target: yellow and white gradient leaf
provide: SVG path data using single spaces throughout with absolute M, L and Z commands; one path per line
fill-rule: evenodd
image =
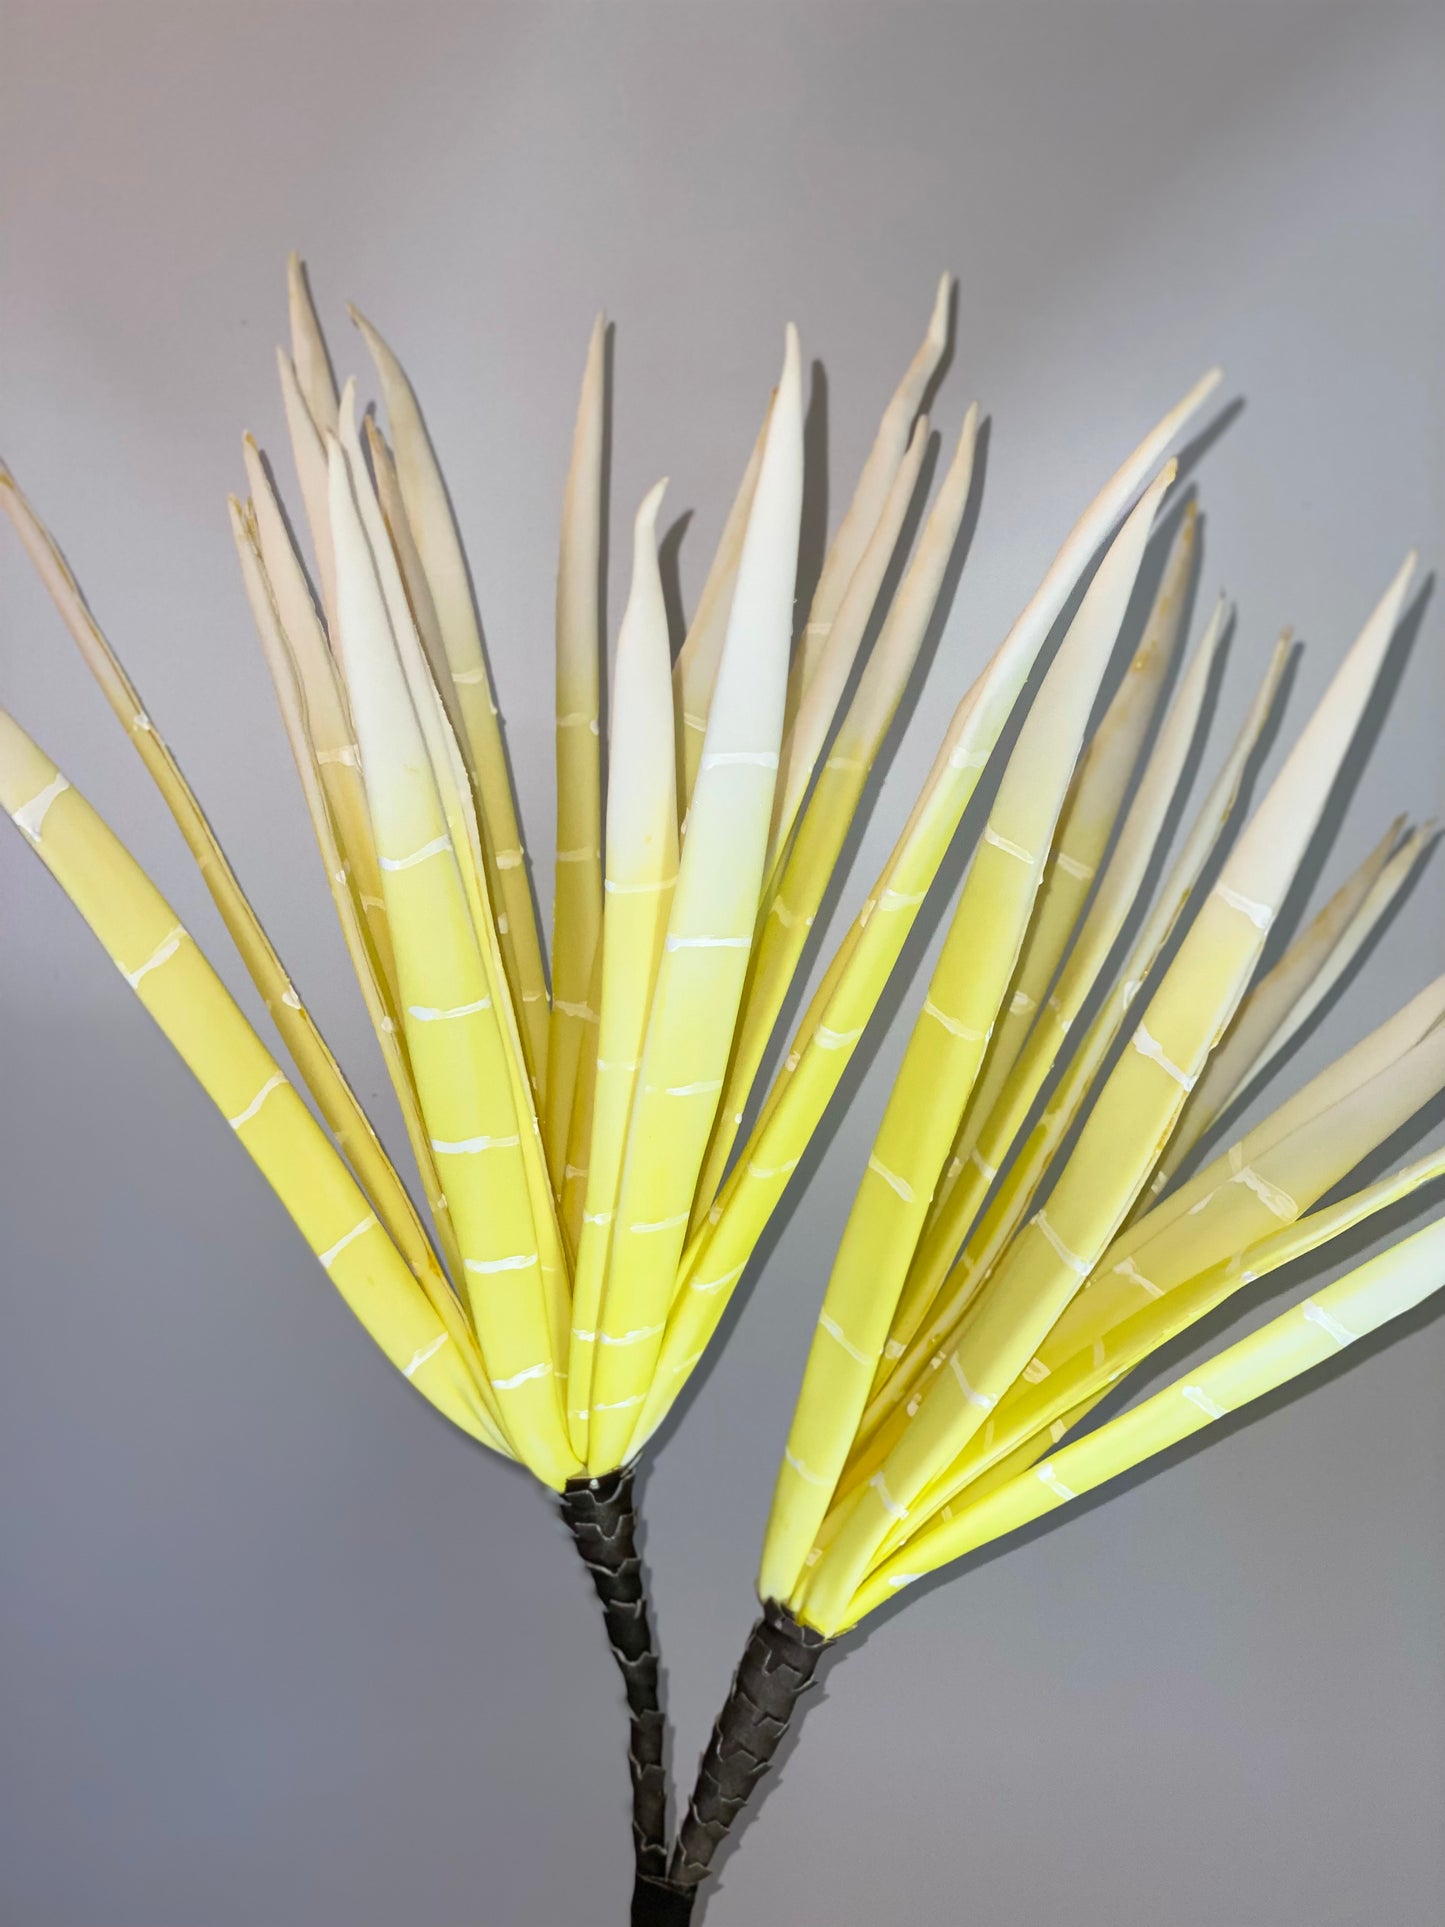
M 602 644 L 600 629 L 600 558 L 603 481 L 605 318 L 599 313 L 590 337 L 563 502 L 555 616 L 556 840 L 551 962 L 553 979 L 543 1133 L 555 1190 L 561 1195 L 579 1052 L 584 1043 L 590 982 L 602 918 L 601 828 L 602 792 L 599 727 Z
M 12 718 L 0 711 L 0 804 L 11 815 L 139 998 L 222 1113 L 352 1310 L 391 1362 L 444 1414 L 473 1437 L 504 1451 L 473 1372 L 461 1319 L 443 1320 L 326 1137 L 166 902 L 111 831 Z
M 974 1307 L 944 1369 L 935 1375 L 837 1539 L 811 1573 L 808 1591 L 819 1612 L 831 1615 L 849 1597 L 891 1523 L 954 1459 L 1025 1365 L 1101 1256 L 1156 1162 L 1180 1113 L 1185 1094 L 1233 1015 L 1355 729 L 1398 618 L 1414 563 L 1412 555 L 1378 605 L 1235 847 L 1090 1112 L 1046 1203 L 1012 1243 Z
M 358 738 L 396 957 L 408 1051 L 463 1263 L 462 1283 L 493 1388 L 499 1394 L 509 1440 L 539 1478 L 558 1487 L 578 1468 L 568 1448 L 557 1373 L 556 1338 L 542 1274 L 546 1235 L 535 1221 L 522 1146 L 531 1119 L 519 1117 L 498 1001 L 501 987 L 488 968 L 487 946 L 475 927 L 463 872 L 470 853 L 457 847 L 355 495 L 346 454 L 334 439 L 330 447 L 332 532 L 337 562 L 340 650 Z
M 848 507 L 825 556 L 794 665 L 789 704 L 790 718 L 798 709 L 827 652 L 833 625 L 854 575 L 871 540 L 911 440 L 915 419 L 948 343 L 952 276 L 946 273 L 940 279 L 925 336 L 888 403 Z
M 845 717 L 807 802 L 796 835 L 772 862 L 735 1051 L 695 1207 L 695 1223 L 715 1199 L 743 1111 L 855 815 L 866 782 L 914 666 L 936 604 L 970 493 L 977 422 L 976 409 L 970 408 L 953 461 L 925 525 L 918 547 L 892 602 Z M 825 673 L 819 672 L 795 727 L 800 727 Z M 849 617 L 846 602 L 833 631 L 835 639 Z M 899 475 L 906 483 L 908 462 Z
M 904 943 L 1031 664 L 1088 560 L 1152 472 L 1177 432 L 1214 389 L 1219 373 L 1211 370 L 1141 441 L 1080 518 L 1007 638 L 955 712 L 924 788 L 885 869 L 828 968 L 736 1168 L 689 1245 L 659 1364 L 657 1385 L 644 1413 L 639 1439 L 660 1422 L 720 1320 L 758 1238 L 843 1074 Z
M 351 869 L 344 858 L 323 780 L 327 770 L 314 741 L 302 685 L 258 546 L 255 524 L 231 497 L 231 522 L 242 576 L 324 866 L 343 935 L 396 1096 L 436 1229 L 454 1272 L 460 1273 L 460 1260 L 435 1167 L 406 1048 L 394 978 L 384 977 Z M 435 1302 L 440 1293 L 451 1301 L 451 1289 L 434 1261 L 417 1273 Z M 417 1246 L 431 1255 L 420 1222 L 415 1227 Z M 353 765 L 359 782 L 359 757 Z
M 1109 843 L 1180 641 L 1187 590 L 1194 565 L 1197 517 L 1191 501 L 1175 533 L 1140 642 L 1119 687 L 1079 761 L 1059 822 L 1034 914 L 1019 959 L 1011 996 L 991 1036 L 985 1069 L 974 1091 L 950 1162 L 961 1164 L 974 1149 L 982 1123 L 989 1117 L 1060 966 L 1072 950 L 1073 935 Z
M 775 1488 L 761 1585 L 766 1596 L 786 1597 L 811 1549 L 864 1410 L 912 1252 L 1013 972 L 1098 687 L 1130 599 L 1160 499 L 1174 477 L 1171 463 L 1156 477 L 1109 548 L 1026 716 L 977 847 L 839 1245 Z M 889 1499 L 880 1488 L 885 1524 Z
M 806 1619 L 828 1633 L 841 1631 L 896 1594 L 902 1586 L 1038 1518 L 1135 1467 L 1292 1380 L 1413 1309 L 1445 1284 L 1445 1220 L 1438 1221 L 1371 1259 L 1242 1340 L 1182 1374 L 1154 1396 L 1011 1480 L 975 1506 L 955 1508 L 951 1518 L 928 1527 L 870 1576 L 836 1619 Z
M 603 919 L 600 1006 L 594 1062 L 595 1086 L 585 1181 L 585 1204 L 575 1264 L 567 1414 L 575 1452 L 586 1461 L 591 1391 L 604 1283 L 611 1251 L 629 1124 L 642 1065 L 648 1020 L 668 926 L 678 865 L 672 682 L 667 616 L 656 550 L 656 522 L 665 483 L 659 483 L 644 500 L 635 519 L 632 584 L 618 639 L 611 710 L 606 838 L 606 905 Z M 627 1343 L 630 1334 L 605 1333 L 602 1342 Z
M 726 1071 L 757 917 L 782 730 L 802 499 L 802 410 L 798 339 L 791 327 L 744 543 L 652 1006 L 624 1164 L 594 1368 L 588 1464 L 613 1465 L 624 1455 L 653 1377 L 697 1182 Z
M 500 876 L 501 897 L 497 926 L 528 1049 L 530 1079 L 535 1089 L 544 1089 L 549 1013 L 534 906 L 498 713 L 487 666 L 466 561 L 446 490 L 415 393 L 398 359 L 372 326 L 353 307 L 352 314 L 376 366 L 390 425 L 396 470 L 409 524 L 428 584 L 464 720 L 464 750 L 482 805 L 482 832 Z
M 327 347 L 311 296 L 305 265 L 294 250 L 287 262 L 288 310 L 292 362 L 299 388 L 319 437 L 336 430 L 339 400 Z
M 770 875 L 789 838 L 818 757 L 831 730 L 898 541 L 918 480 L 930 432 L 927 416 L 920 416 L 870 537 L 849 582 L 794 717 L 784 734 L 767 865 Z
M 0 466 L 0 497 L 44 585 L 89 668 L 172 814 L 243 962 L 309 1092 L 386 1229 L 418 1274 L 433 1261 L 424 1239 L 417 1242 L 415 1211 L 368 1119 L 291 981 L 231 868 L 198 801 L 91 612 L 60 551 L 7 470 Z
M 925 1237 L 880 1371 L 885 1380 L 866 1413 L 859 1437 L 867 1437 L 912 1390 L 926 1369 L 942 1367 L 960 1319 L 999 1261 L 1049 1169 L 1053 1155 L 1076 1120 L 1135 999 L 1191 902 L 1197 883 L 1236 807 L 1244 776 L 1272 710 L 1288 658 L 1288 643 L 1281 640 L 1229 753 L 1190 828 L 1108 994 L 1065 1067 L 1046 1108 L 1028 1134 L 951 1273 L 946 1269 L 965 1227 L 970 1173 L 966 1171 Z M 1099 916 L 1109 915 L 1115 864 L 1111 863 L 1095 906 Z M 1119 874 L 1120 895 L 1112 901 L 1121 921 L 1127 908 L 1124 873 Z M 1000 1133 L 995 1163 L 1002 1166 L 1013 1140 Z M 1082 966 L 1092 965 L 1086 930 L 1078 950 Z M 1049 1064 L 1031 1066 L 1040 1088 Z M 1080 1005 L 1092 984 L 1076 982 Z M 1023 1116 L 1031 1108 L 1036 1089 L 1022 1104 Z M 1046 1010 L 1041 1025 L 1058 1014 Z
M 673 672 L 678 755 L 678 798 L 680 814 L 685 814 L 695 784 L 707 726 L 708 714 L 726 633 L 740 559 L 776 395 L 774 390 L 726 521 Z
M 1219 600 L 1168 711 L 1103 874 L 1080 926 L 1074 931 L 1052 992 L 1040 1007 L 1020 1053 L 996 1099 L 984 1110 L 978 1136 L 965 1156 L 956 1142 L 911 1266 L 880 1365 L 880 1378 L 889 1377 L 927 1316 L 998 1171 L 1004 1167 L 1033 1106 L 1068 1039 L 1072 1026 L 1098 981 L 1158 849 L 1196 735 L 1224 629 L 1225 603 Z M 1013 1197 L 1021 1195 L 1012 1172 L 1006 1182 Z M 1108 1021 L 1101 1013 L 1097 1028 L 1101 1034 Z
M 335 569 L 330 537 L 326 454 L 322 436 L 304 395 L 295 365 L 284 349 L 276 349 L 278 375 L 292 456 L 315 560 L 316 585 L 324 614 L 327 633 L 331 636 L 335 627 Z
M 1428 825 L 1398 842 L 1405 821 L 1398 817 L 1377 845 L 1243 1000 L 1230 1029 L 1191 1093 L 1152 1186 L 1161 1191 L 1197 1143 L 1264 1066 L 1283 1049 L 1333 988 L 1404 886 L 1432 830 Z

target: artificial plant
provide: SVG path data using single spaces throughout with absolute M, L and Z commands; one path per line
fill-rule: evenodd
M 1436 1220 L 1099 1424 L 1090 1416 L 1172 1341 L 1248 1286 L 1311 1254 L 1445 1177 L 1445 1150 L 1351 1188 L 1351 1178 L 1445 1089 L 1445 976 L 1434 980 L 1279 1106 L 1231 1140 L 1229 1126 L 1368 949 L 1428 853 L 1435 829 L 1396 823 L 1292 943 L 1266 947 L 1331 797 L 1406 606 L 1415 560 L 1407 556 L 1258 805 L 1236 829 L 1249 768 L 1280 691 L 1290 643 L 1280 638 L 1240 731 L 1170 863 L 1164 860 L 1229 622 L 1221 599 L 1166 703 L 1196 525 L 1181 521 L 1136 654 L 1094 728 L 1089 727 L 1165 477 L 1157 478 L 1106 551 L 1007 756 L 836 1252 L 777 1479 L 757 1587 L 762 1607 L 706 1752 L 670 1864 L 668 1921 L 685 1921 L 720 1847 L 755 1792 L 826 1649 L 911 1584 L 1167 1451 L 1403 1315 L 1445 1284 L 1445 1220 Z M 906 922 L 936 869 L 940 845 L 925 832 L 931 797 L 969 738 L 967 704 L 943 743 L 930 783 L 854 930 L 860 945 L 889 891 Z M 793 1041 L 793 1074 L 840 1023 L 841 980 L 824 984 Z
M 599 1594 L 629 1702 L 634 1846 L 640 1889 L 666 1874 L 667 1824 L 658 1669 L 635 1540 L 634 1466 L 694 1370 L 846 1063 L 856 1032 L 838 1035 L 823 1077 L 790 1081 L 782 1152 L 731 1158 L 771 1036 L 945 585 L 973 489 L 979 411 L 971 406 L 926 515 L 927 396 L 947 349 L 950 281 L 940 283 L 925 337 L 892 397 L 793 641 L 803 470 L 803 380 L 795 333 L 675 664 L 655 546 L 660 484 L 636 513 L 632 586 L 617 638 L 609 709 L 601 607 L 606 334 L 600 317 L 590 340 L 564 496 L 556 607 L 556 876 L 549 985 L 515 794 L 464 548 L 427 428 L 402 365 L 367 321 L 354 317 L 375 362 L 390 438 L 337 382 L 301 264 L 289 268 L 290 345 L 278 362 L 302 516 L 288 520 L 261 449 L 244 439 L 248 499 L 229 508 L 239 564 L 342 931 L 397 1099 L 426 1210 L 420 1210 L 266 934 L 166 741 L 94 617 L 63 554 L 8 472 L 0 469 L 0 498 L 69 631 L 176 821 L 300 1080 L 294 1086 L 149 878 L 18 722 L 0 714 L 0 798 L 277 1193 L 332 1282 L 404 1378 L 471 1439 L 526 1466 L 558 1499 Z M 1212 384 L 1206 380 L 1149 434 L 1092 508 L 980 689 L 979 725 L 949 787 L 955 821 L 1079 567 Z M 860 1030 L 888 973 L 880 966 L 853 1002 Z
M 282 390 L 310 555 L 302 554 L 259 448 L 243 445 L 249 498 L 230 507 L 241 570 L 341 926 L 400 1106 L 427 1213 L 420 1212 L 278 959 L 191 791 L 48 534 L 7 473 L 0 494 L 76 641 L 173 812 L 319 1118 L 284 1073 L 150 881 L 18 724 L 0 716 L 0 798 L 264 1172 L 334 1283 L 395 1366 L 454 1424 L 555 1491 L 602 1601 L 630 1704 L 637 1919 L 686 1915 L 725 1827 L 771 1753 L 740 1709 L 760 1677 L 787 1699 L 825 1644 L 901 1579 L 961 1550 L 947 1531 L 1167 1332 L 1167 1316 L 1124 1341 L 1108 1380 L 1070 1378 L 1038 1331 L 1021 1382 L 1047 1372 L 1077 1394 L 1068 1408 L 1024 1409 L 1000 1451 L 943 1422 L 921 1498 L 896 1499 L 889 1452 L 923 1437 L 931 1362 L 954 1360 L 964 1309 L 988 1303 L 1068 1123 L 1086 1108 L 1129 997 L 1182 921 L 1236 798 L 1278 676 L 1279 661 L 1128 962 L 1109 965 L 1122 988 L 1070 1048 L 1050 1111 L 1024 1130 L 1140 893 L 1160 817 L 1188 758 L 1225 620 L 1219 610 L 1161 725 L 1154 712 L 1174 670 L 1197 530 L 1186 514 L 1137 658 L 1080 760 L 1091 710 L 1173 468 L 1160 462 L 1218 378 L 1210 374 L 1152 429 L 1090 505 L 955 717 L 893 857 L 831 962 L 791 1052 L 769 1081 L 768 1050 L 944 588 L 973 486 L 978 412 L 970 408 L 931 509 L 922 514 L 928 393 L 947 347 L 948 282 L 882 423 L 800 624 L 794 618 L 803 468 L 801 365 L 795 334 L 683 645 L 673 663 L 656 547 L 660 484 L 636 513 L 631 586 L 604 705 L 605 328 L 593 328 L 563 500 L 556 625 L 557 816 L 549 974 L 490 671 L 457 525 L 420 409 L 396 356 L 359 315 L 389 421 L 386 435 L 337 384 L 301 267 L 293 258 Z M 702 1357 L 837 1089 L 1041 650 L 1087 576 L 1089 587 L 1013 748 L 936 980 L 838 1260 L 769 1538 L 765 1615 L 675 1850 L 669 1850 L 656 1658 L 635 1542 L 634 1467 Z M 1384 844 L 1347 903 L 1250 996 L 1213 1063 L 1232 1067 L 1161 1139 L 1120 1212 L 1277 1048 L 1400 887 L 1418 838 Z M 1259 951 L 1202 922 L 1193 954 L 1222 1028 Z M 1005 1363 L 1060 1294 L 1032 1259 Z M 1286 843 L 1319 802 L 1313 790 L 1277 807 Z M 1221 1262 L 1202 1241 L 1179 1258 L 1191 1287 Z M 1010 1409 L 986 1372 L 963 1416 Z M 858 1495 L 887 1497 L 880 1531 Z

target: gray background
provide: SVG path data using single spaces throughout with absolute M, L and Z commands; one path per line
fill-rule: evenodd
M 392 1141 L 401 1135 L 335 929 L 235 573 L 223 511 L 246 425 L 284 455 L 270 350 L 284 327 L 284 251 L 307 251 L 343 368 L 359 364 L 340 303 L 353 295 L 389 333 L 420 384 L 471 547 L 533 848 L 550 849 L 550 629 L 555 519 L 586 332 L 599 302 L 617 321 L 613 529 L 659 472 L 671 474 L 684 593 L 694 595 L 791 318 L 826 369 L 834 515 L 946 265 L 961 274 L 956 355 L 937 414 L 948 437 L 974 393 L 994 419 L 981 521 L 952 615 L 842 901 L 852 915 L 957 695 L 1020 605 L 1074 515 L 1146 424 L 1213 359 L 1248 405 L 1202 464 L 1206 596 L 1226 584 L 1242 610 L 1224 725 L 1282 621 L 1307 638 L 1291 730 L 1411 541 L 1437 564 L 1445 509 L 1440 10 L 1383 4 L 524 5 L 4 1 L 3 442 L 194 780 L 281 950 Z M 277 1205 L 18 837 L 0 835 L 3 1212 L 0 1917 L 10 1927 L 530 1927 L 621 1919 L 629 1872 L 618 1696 L 581 1577 L 535 1486 L 466 1445 L 399 1384 L 326 1286 Z M 880 1920 L 1426 1927 L 1445 1903 L 1445 1552 L 1444 1322 L 1422 1328 L 1119 1495 L 914 1599 L 844 1655 L 707 1914 L 711 1924 Z M 824 1271 L 905 1032 L 896 1018 L 730 1337 L 646 1483 L 650 1559 L 686 1778 L 750 1621 L 758 1536 Z M 182 845 L 5 533 L 0 692 L 122 831 L 253 1009 Z M 1437 597 L 1323 880 L 1356 862 L 1396 810 L 1440 807 L 1445 678 Z M 1421 985 L 1445 952 L 1445 896 L 1435 864 L 1354 990 L 1289 1071 L 1295 1082 Z

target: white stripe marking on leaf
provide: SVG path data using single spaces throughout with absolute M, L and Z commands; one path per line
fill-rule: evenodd
M 1112 1268 L 1113 1272 L 1126 1278 L 1142 1289 L 1151 1297 L 1156 1299 L 1164 1295 L 1163 1289 L 1144 1276 L 1137 1268 L 1133 1259 L 1127 1257 Z
M 268 1097 L 273 1091 L 286 1085 L 287 1080 L 283 1072 L 277 1071 L 264 1083 L 249 1104 L 239 1113 L 227 1120 L 233 1130 L 238 1129 L 258 1113 Z
M 1051 1464 L 1046 1464 L 1036 1468 L 1036 1477 L 1051 1491 L 1061 1499 L 1070 1500 L 1077 1496 L 1074 1490 L 1066 1485 L 1056 1474 Z
M 662 1333 L 665 1327 L 662 1323 L 648 1327 L 636 1328 L 614 1336 L 604 1333 L 600 1334 L 600 1342 L 606 1346 L 630 1346 Z
M 958 1020 L 949 1016 L 930 1000 L 923 1004 L 923 1013 L 931 1017 L 952 1035 L 967 1041 L 984 1041 L 988 1033 L 965 1025 Z
M 985 827 L 982 840 L 1004 853 L 1030 866 L 1034 863 L 1034 855 L 1022 846 L 1002 836 L 990 825 Z
M 179 926 L 175 926 L 146 960 L 133 971 L 121 971 L 133 989 L 138 987 L 143 978 L 150 972 L 162 966 L 176 954 L 187 933 Z
M 1223 902 L 1242 913 L 1263 932 L 1271 927 L 1275 912 L 1272 906 L 1250 898 L 1221 882 L 1216 884 L 1214 892 Z
M 777 752 L 759 751 L 726 751 L 705 753 L 701 758 L 699 769 L 704 772 L 719 767 L 750 766 L 775 771 L 778 766 Z
M 1196 1384 L 1188 1384 L 1181 1387 L 1181 1395 L 1205 1414 L 1209 1419 L 1219 1419 L 1227 1416 L 1227 1409 L 1221 1405 L 1202 1387 Z
M 914 1190 L 907 1180 L 890 1170 L 875 1155 L 871 1155 L 868 1161 L 868 1169 L 878 1175 L 904 1202 L 912 1202 L 914 1198 Z
M 1300 1307 L 1304 1318 L 1321 1329 L 1337 1344 L 1343 1347 L 1356 1340 L 1358 1334 L 1349 1329 L 1333 1314 L 1310 1298 Z
M 1300 1214 L 1300 1206 L 1290 1194 L 1261 1177 L 1252 1167 L 1243 1164 L 1235 1174 L 1235 1181 L 1244 1184 L 1265 1206 L 1271 1213 L 1287 1223 L 1293 1223 Z
M 405 871 L 451 849 L 451 838 L 445 833 L 400 858 L 378 857 L 382 869 L 392 872 Z
M 544 1361 L 505 1378 L 492 1378 L 490 1382 L 493 1388 L 500 1391 L 513 1389 L 530 1380 L 544 1378 L 551 1375 L 553 1368 L 550 1362 Z
M 831 1490 L 835 1481 L 816 1473 L 789 1449 L 785 1449 L 784 1457 L 787 1464 L 805 1481 L 816 1486 Z
M 494 1149 L 516 1148 L 520 1141 L 517 1134 L 498 1136 L 480 1135 L 463 1140 L 451 1141 L 429 1139 L 432 1150 L 444 1155 L 471 1155 Z
M 718 1290 L 731 1283 L 741 1276 L 746 1265 L 741 1264 L 713 1279 L 692 1281 L 690 1289 L 700 1294 L 706 1294 Z
M 949 1359 L 949 1366 L 960 1387 L 966 1402 L 975 1407 L 986 1411 L 992 1409 L 997 1402 L 996 1398 L 973 1387 L 965 1376 L 956 1353 L 951 1353 Z
M 1036 1213 L 1033 1221 L 1052 1249 L 1063 1263 L 1081 1277 L 1086 1276 L 1092 1268 L 1092 1263 L 1074 1252 L 1063 1242 L 1049 1221 L 1044 1210 Z
M 671 1230 L 686 1224 L 691 1216 L 690 1212 L 684 1212 L 655 1221 L 635 1222 L 629 1224 L 628 1229 L 632 1234 L 645 1235 Z
M 59 773 L 36 795 L 12 813 L 13 820 L 32 842 L 39 844 L 44 819 L 54 801 L 72 786 L 64 776 Z
M 900 1521 L 906 1520 L 909 1515 L 907 1508 L 898 1504 L 890 1492 L 881 1469 L 869 1481 L 870 1487 L 875 1490 L 882 1508 L 894 1519 Z
M 1142 1022 L 1137 1028 L 1132 1039 L 1133 1048 L 1142 1056 L 1156 1064 L 1187 1092 L 1193 1089 L 1197 1074 L 1186 1071 L 1172 1060 Z
M 789 1175 L 796 1167 L 801 1159 L 795 1158 L 774 1166 L 759 1165 L 755 1160 L 748 1160 L 747 1171 L 751 1176 L 766 1180 Z
M 411 1379 L 419 1368 L 435 1355 L 449 1340 L 449 1334 L 443 1332 L 428 1345 L 418 1349 L 407 1364 L 402 1369 L 404 1378 Z
M 851 1342 L 836 1321 L 828 1313 L 824 1312 L 819 1315 L 818 1326 L 829 1336 L 850 1356 L 857 1362 L 865 1366 L 871 1366 L 876 1362 L 874 1356 L 858 1347 Z
M 370 1229 L 377 1226 L 379 1222 L 375 1214 L 369 1214 L 326 1250 L 317 1254 L 318 1260 L 322 1266 L 328 1270 L 343 1250 Z

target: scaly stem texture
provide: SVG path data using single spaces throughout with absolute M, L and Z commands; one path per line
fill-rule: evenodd
M 591 1577 L 602 1608 L 609 1644 L 623 1680 L 630 1718 L 628 1757 L 633 1789 L 632 1824 L 637 1874 L 660 1880 L 666 1873 L 667 1843 L 666 1786 L 663 1758 L 665 1729 L 659 1694 L 659 1661 L 651 1633 L 643 1571 L 637 1550 L 633 1468 L 625 1467 L 608 1474 L 571 1481 L 560 1496 L 560 1511 Z
M 670 1863 L 669 1880 L 677 1888 L 696 1890 L 710 1870 L 713 1857 L 761 1782 L 830 1641 L 797 1620 L 780 1602 L 768 1601 L 750 1634 L 728 1695 L 700 1765 L 696 1786 Z

